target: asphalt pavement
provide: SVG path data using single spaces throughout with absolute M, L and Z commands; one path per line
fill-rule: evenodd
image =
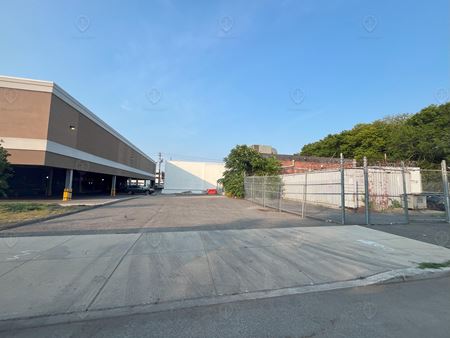
M 324 224 L 324 222 L 306 219 L 259 206 L 244 200 L 227 198 L 223 196 L 183 196 L 151 195 L 149 196 L 142 196 L 110 205 L 106 205 L 75 214 L 35 223 L 0 232 L 0 236 L 51 235 L 101 233 L 125 233 L 149 231 L 175 231 L 208 230 L 241 229 L 310 226 L 316 226 Z
M 400 338 L 421 338 L 426 337 L 447 338 L 450 331 L 450 278 L 443 278 L 411 282 L 364 287 L 274 298 L 245 301 L 146 314 L 109 318 L 46 326 L 36 326 L 31 328 L 0 332 L 1 337 L 32 338 L 99 337 L 111 338 L 118 337 L 154 337 L 175 338 L 202 337 L 215 338 L 239 337 L 326 338 L 336 337 L 343 338 L 385 337 Z
M 389 233 L 420 241 L 449 248 L 450 248 L 450 224 L 442 222 L 428 223 L 421 222 L 421 223 L 400 224 L 386 225 L 370 225 L 365 227 Z

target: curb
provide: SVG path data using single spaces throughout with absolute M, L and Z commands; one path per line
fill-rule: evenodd
M 43 217 L 24 221 L 4 226 L 4 227 L 0 228 L 0 237 L 9 237 L 10 234 L 2 234 L 3 231 L 12 229 L 41 222 L 58 218 L 71 215 L 90 210 L 104 206 L 111 205 L 122 202 L 134 199 L 141 196 L 133 196 L 135 197 L 130 197 L 122 199 L 113 200 L 109 202 L 103 204 L 91 205 L 77 205 L 82 208 L 64 213 Z M 18 234 L 11 234 L 12 237 Z
M 450 276 L 450 267 L 444 267 L 446 268 L 434 269 L 409 268 L 398 270 L 394 270 L 366 278 L 370 280 L 371 278 L 375 280 L 375 284 L 386 284 L 403 282 L 410 281 L 416 281 L 434 278 L 446 277 Z M 376 281 L 378 277 L 379 281 Z
M 266 290 L 230 295 L 226 295 L 170 301 L 162 303 L 157 303 L 130 305 L 112 308 L 101 308 L 97 309 L 62 313 L 36 315 L 32 316 L 0 319 L 0 332 L 28 328 L 32 327 L 71 323 L 96 320 L 106 318 L 171 311 L 204 306 L 208 306 L 261 299 L 328 291 L 351 288 L 380 285 L 409 281 L 416 281 L 420 280 L 445 277 L 450 276 L 450 268 L 434 269 L 407 268 L 384 272 L 360 279 L 320 284 L 302 286 L 271 290 Z

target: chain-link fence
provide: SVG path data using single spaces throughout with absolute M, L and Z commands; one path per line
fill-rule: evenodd
M 434 221 L 449 221 L 449 199 L 448 195 L 449 187 L 449 180 L 445 162 L 442 163 L 442 170 L 426 170 L 415 167 L 368 167 L 366 160 L 363 168 L 342 168 L 338 170 L 322 170 L 276 176 L 253 176 L 245 178 L 245 198 L 263 206 L 300 215 L 302 217 L 308 217 L 345 224 L 387 224 Z
M 409 215 L 411 221 L 421 221 L 446 220 L 447 218 L 445 198 L 445 183 L 448 186 L 448 181 L 442 176 L 446 174 L 444 170 L 421 170 L 419 179 L 420 185 L 420 193 L 413 192 L 408 192 L 408 206 L 410 210 Z M 448 188 L 447 189 L 447 195 L 448 193 Z

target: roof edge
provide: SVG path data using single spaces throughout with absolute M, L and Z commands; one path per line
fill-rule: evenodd
M 61 87 L 54 82 L 50 81 L 38 80 L 26 78 L 4 76 L 0 76 L 0 87 L 43 92 L 51 93 L 55 95 L 71 106 L 91 120 L 106 130 L 129 146 L 150 161 L 156 164 L 156 161 L 151 158 L 117 131 L 96 115 Z

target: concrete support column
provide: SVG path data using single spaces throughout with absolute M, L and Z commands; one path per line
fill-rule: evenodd
M 66 169 L 66 173 L 65 186 L 63 196 L 63 201 L 71 200 L 72 198 L 72 191 L 73 173 L 73 169 Z
M 112 177 L 111 192 L 111 196 L 116 196 L 116 177 L 115 175 L 113 176 Z

